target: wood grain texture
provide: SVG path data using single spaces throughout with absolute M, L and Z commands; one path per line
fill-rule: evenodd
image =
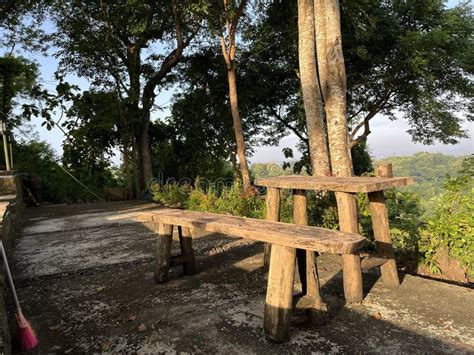
M 406 186 L 412 184 L 413 180 L 411 177 L 398 177 L 392 178 L 370 177 L 324 177 L 302 176 L 280 176 L 267 178 L 257 179 L 255 185 L 278 188 L 329 191 L 356 193 L 366 193 L 376 191 L 380 191 L 391 188 Z
M 307 194 L 305 190 L 293 190 L 293 222 L 297 225 L 301 225 L 305 226 L 308 225 L 307 202 Z M 299 275 L 302 286 L 302 291 L 303 295 L 307 294 L 308 290 L 307 285 L 308 287 L 307 266 L 307 253 L 313 255 L 312 260 L 314 260 L 314 252 L 301 249 L 297 249 L 296 254 Z
M 154 278 L 157 283 L 165 283 L 168 279 L 168 275 L 170 264 L 171 252 L 172 238 L 173 226 L 169 224 L 164 224 L 160 223 L 158 226 L 158 233 L 156 247 L 156 253 L 154 274 Z
M 400 284 L 398 274 L 395 257 L 390 234 L 388 215 L 383 192 L 373 192 L 369 194 L 369 202 L 373 228 L 376 245 L 377 253 L 389 259 L 385 264 L 381 265 L 380 269 L 384 283 L 388 286 L 395 287 Z
M 231 236 L 239 237 L 307 250 L 340 254 L 348 254 L 357 252 L 367 239 L 357 234 L 341 232 L 317 227 L 299 226 L 291 224 L 224 215 L 193 211 L 174 209 L 158 209 L 154 212 L 149 211 L 141 213 L 138 220 L 143 221 L 145 220 L 190 228 L 192 233 L 202 232 L 221 233 Z
M 267 188 L 266 205 L 266 220 L 278 222 L 280 219 L 280 190 L 276 188 Z M 270 262 L 271 244 L 269 243 L 265 243 L 264 250 L 264 265 L 268 267 Z
M 267 337 L 278 342 L 288 340 L 293 310 L 293 292 L 295 269 L 295 248 L 278 245 L 273 245 L 271 256 L 264 316 L 264 331 Z
M 186 262 L 183 265 L 183 270 L 185 275 L 194 275 L 196 272 L 195 258 L 194 253 L 192 241 L 192 236 L 189 228 L 184 228 L 180 226 L 178 229 L 180 244 L 182 255 L 186 258 Z
M 349 302 L 354 303 L 360 303 L 363 298 L 362 272 L 361 268 L 360 257 L 358 253 L 349 254 L 343 255 L 343 278 L 345 299 Z M 339 222 L 341 231 L 351 233 L 357 233 L 358 231 L 357 208 L 355 196 L 353 194 L 342 192 L 336 192 L 336 198 L 338 209 Z
M 383 263 L 380 267 L 382 278 L 385 284 L 390 287 L 395 287 L 400 284 L 395 257 L 390 234 L 388 215 L 383 191 L 377 192 L 369 193 L 369 201 L 370 207 L 375 240 L 376 240 L 377 253 L 388 259 L 386 263 Z M 393 172 L 392 163 L 381 165 L 376 166 L 376 174 L 378 177 L 389 178 L 393 177 Z
M 320 292 L 319 276 L 317 270 L 317 253 L 312 251 L 297 249 L 297 260 L 303 296 L 298 302 L 299 308 L 305 310 L 312 325 L 320 325 L 325 323 L 327 307 L 323 302 Z M 307 192 L 304 190 L 293 190 L 294 203 L 293 218 L 296 225 L 308 225 L 307 198 Z

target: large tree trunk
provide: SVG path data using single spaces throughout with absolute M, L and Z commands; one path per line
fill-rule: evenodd
M 129 141 L 128 137 L 124 136 L 122 136 L 123 144 L 123 171 L 126 178 L 126 191 L 127 199 L 132 199 L 134 194 L 133 193 L 133 181 L 130 166 L 130 156 Z
M 236 80 L 236 72 L 233 64 L 227 71 L 228 76 L 229 94 L 231 111 L 236 141 L 237 153 L 239 160 L 240 167 L 242 176 L 243 187 L 245 191 L 248 191 L 251 185 L 249 169 L 246 156 L 246 148 L 243 133 L 240 115 L 238 105 L 237 87 Z
M 340 26 L 339 0 L 326 0 L 323 6 L 317 5 L 317 9 L 324 10 L 326 15 L 324 19 L 323 36 L 317 36 L 318 42 L 323 42 L 318 45 L 318 49 L 326 50 L 318 55 L 320 77 L 322 90 L 325 96 L 325 106 L 332 168 L 333 172 L 336 176 L 351 176 L 353 170 L 348 138 L 348 128 L 346 116 L 346 77 L 344 59 L 342 49 L 342 42 Z M 322 19 L 322 14 L 318 13 L 318 19 Z
M 314 176 L 326 176 L 330 175 L 330 169 L 327 142 L 325 130 L 323 104 L 318 79 L 315 42 L 314 5 L 313 0 L 298 0 L 298 47 L 300 76 L 308 135 L 309 152 L 312 174 Z M 303 293 L 312 298 L 315 303 L 319 296 L 319 288 L 312 287 L 315 285 L 313 271 L 317 270 L 316 261 L 316 255 L 314 252 L 298 249 L 296 254 L 298 262 L 298 267 Z M 297 197 L 301 200 L 302 197 L 304 202 L 301 207 L 306 208 L 306 196 L 294 196 L 295 212 L 297 207 Z M 297 222 L 295 213 L 295 223 L 307 224 L 307 218 Z M 300 211 L 306 217 L 306 211 Z
M 312 175 L 319 176 L 326 176 L 330 174 L 329 158 L 325 131 L 323 106 L 320 88 L 318 82 L 315 41 L 314 7 L 313 0 L 298 0 L 299 59 L 300 76 L 308 134 L 309 149 L 312 172 Z
M 134 174 L 135 182 L 135 192 L 134 194 L 137 199 L 141 196 L 143 190 L 142 189 L 141 182 L 143 181 L 142 172 L 141 165 L 142 167 L 141 159 L 141 155 L 139 150 L 137 146 L 138 146 L 138 140 L 135 136 L 135 138 L 132 142 L 132 166 Z
M 316 6 L 316 18 L 318 22 L 315 28 L 320 31 L 316 37 L 318 51 L 318 64 L 322 90 L 324 97 L 332 171 L 337 176 L 352 176 L 353 169 L 348 141 L 348 131 L 346 115 L 346 78 L 341 35 L 339 5 L 339 0 L 315 0 Z M 358 254 L 343 255 L 344 290 L 347 301 L 359 303 L 362 299 L 362 278 L 360 263 L 360 258 Z M 338 209 L 340 229 L 345 232 L 358 233 L 356 200 L 354 194 L 336 193 Z
M 152 162 L 151 150 L 149 140 L 149 134 L 148 136 L 150 121 L 150 112 L 145 112 L 143 116 L 143 123 L 139 137 L 139 146 L 141 158 L 142 181 L 142 185 L 144 190 L 148 188 L 148 182 L 152 179 L 153 175 Z

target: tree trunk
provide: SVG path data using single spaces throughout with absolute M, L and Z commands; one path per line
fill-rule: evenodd
M 136 136 L 132 143 L 132 163 L 135 180 L 135 192 L 134 194 L 136 198 L 140 197 L 142 193 L 142 189 L 141 182 L 143 181 L 142 172 L 141 165 L 142 167 L 141 159 L 141 155 L 139 151 L 137 148 L 138 142 L 138 138 L 137 140 Z
M 323 24 L 319 24 L 317 28 L 323 27 L 322 31 L 317 37 L 317 42 L 323 42 L 318 45 L 318 49 L 322 48 L 326 51 L 318 54 L 319 72 L 322 90 L 325 96 L 325 105 L 332 170 L 336 176 L 351 176 L 353 170 L 348 138 L 348 131 L 346 115 L 346 77 L 342 45 L 340 23 L 339 4 L 339 0 L 321 0 L 325 2 L 324 6 L 317 4 L 317 9 L 325 10 L 325 16 L 319 12 L 316 18 L 326 22 Z
M 123 168 L 124 174 L 126 178 L 126 191 L 127 199 L 132 199 L 133 195 L 132 177 L 130 169 L 130 161 L 129 142 L 128 137 L 124 137 L 123 140 Z
M 148 133 L 149 131 L 150 117 L 150 111 L 144 113 L 143 118 L 143 125 L 140 132 L 139 139 L 139 146 L 141 158 L 142 184 L 143 190 L 147 189 L 149 181 L 153 178 L 152 159 Z
M 312 171 L 312 175 L 319 176 L 330 176 L 329 158 L 325 131 L 323 106 L 320 88 L 318 82 L 315 41 L 314 7 L 313 0 L 298 0 L 299 58 L 300 77 L 302 89 L 308 134 L 309 152 Z
M 232 166 L 233 178 L 236 179 L 238 178 L 240 173 L 239 170 L 236 155 L 236 151 L 235 153 L 234 149 L 231 149 L 230 155 L 230 159 Z
M 249 169 L 246 156 L 246 151 L 245 142 L 243 134 L 241 120 L 238 105 L 238 101 L 236 79 L 236 72 L 233 64 L 230 69 L 227 70 L 228 77 L 229 91 L 230 104 L 236 141 L 237 150 L 237 154 L 239 158 L 239 162 L 242 176 L 243 187 L 245 191 L 248 191 L 251 185 Z
M 340 25 L 339 0 L 316 0 L 316 18 L 319 22 L 316 26 L 320 33 L 316 36 L 318 51 L 318 63 L 322 92 L 324 96 L 332 172 L 337 176 L 352 176 L 353 169 L 348 139 L 349 139 L 346 115 L 346 79 Z M 343 257 L 344 293 L 347 301 L 358 303 L 362 301 L 363 294 L 360 258 L 358 254 L 348 254 Z M 336 196 L 339 218 L 340 230 L 345 232 L 358 233 L 356 198 L 353 194 L 338 192 Z
M 326 48 L 326 19 L 325 0 L 314 0 L 315 22 L 316 46 L 317 54 L 317 58 L 319 81 L 323 99 L 325 102 L 327 94 L 327 71 Z

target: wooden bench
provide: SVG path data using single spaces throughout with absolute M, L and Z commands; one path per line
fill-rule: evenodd
M 184 268 L 184 273 L 188 275 L 195 273 L 195 261 L 192 243 L 192 237 L 202 233 L 218 233 L 255 240 L 272 244 L 264 320 L 264 329 L 267 336 L 276 341 L 283 341 L 288 339 L 293 309 L 293 294 L 296 250 L 301 249 L 309 251 L 339 254 L 359 254 L 359 249 L 366 239 L 359 235 L 320 228 L 223 215 L 175 209 L 161 209 L 140 214 L 139 220 L 146 223 L 153 223 L 158 230 L 158 235 L 156 251 L 156 261 L 154 273 L 156 282 L 160 283 L 167 282 L 169 267 L 182 264 Z M 316 264 L 306 266 L 314 268 L 314 280 L 308 280 L 308 296 L 311 312 L 316 313 L 324 312 L 325 308 L 319 293 L 319 281 L 317 275 Z M 171 256 L 171 249 L 173 226 L 177 226 L 178 230 L 182 254 L 177 256 Z

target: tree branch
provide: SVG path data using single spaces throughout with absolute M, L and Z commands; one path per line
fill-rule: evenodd
M 172 0 L 172 4 L 175 23 L 175 27 L 177 39 L 177 45 L 175 49 L 169 53 L 161 65 L 159 70 L 151 77 L 145 85 L 142 100 L 144 108 L 149 109 L 152 107 L 154 98 L 155 97 L 154 90 L 158 84 L 172 69 L 178 63 L 182 56 L 183 51 L 197 34 L 201 26 L 197 26 L 187 39 L 188 40 L 184 41 L 181 24 L 178 11 L 177 12 L 176 0 Z
M 270 109 L 277 120 L 278 121 L 283 124 L 283 126 L 290 130 L 302 141 L 306 143 L 308 143 L 308 138 L 303 136 L 297 128 L 291 125 L 285 120 L 284 120 L 278 112 L 277 113 L 273 107 L 270 108 Z
M 369 111 L 367 115 L 363 119 L 363 120 L 356 125 L 350 134 L 350 149 L 357 145 L 366 140 L 368 136 L 371 132 L 369 123 L 371 119 L 379 113 L 390 98 L 391 93 L 391 89 L 386 89 L 383 96 L 381 98 L 377 103 L 371 106 Z M 360 136 L 356 138 L 355 137 L 357 133 L 363 126 L 364 132 Z
M 237 28 L 238 22 L 244 11 L 247 4 L 248 0 L 241 0 L 241 2 L 232 20 L 230 28 L 229 35 L 232 35 L 232 37 L 235 33 Z

